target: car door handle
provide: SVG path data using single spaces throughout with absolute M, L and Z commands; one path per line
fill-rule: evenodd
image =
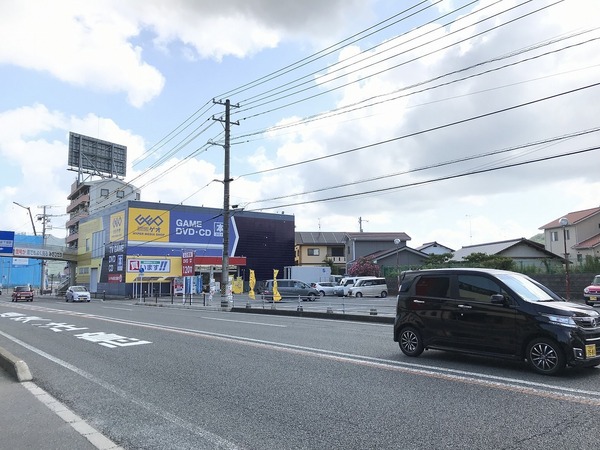
M 460 304 L 456 306 L 458 306 L 458 308 L 468 309 L 470 309 L 473 308 L 469 305 Z
M 414 303 L 424 304 L 425 302 L 426 301 L 418 300 L 414 299 L 413 302 Z

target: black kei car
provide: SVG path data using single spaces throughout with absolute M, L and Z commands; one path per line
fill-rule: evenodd
M 587 305 L 567 302 L 546 287 L 525 275 L 508 271 L 488 269 L 431 269 L 404 272 L 401 277 L 394 328 L 394 340 L 405 355 L 415 357 L 427 349 L 446 350 L 526 361 L 535 372 L 547 375 L 557 374 L 567 366 L 584 366 L 591 367 L 600 365 L 600 313 Z

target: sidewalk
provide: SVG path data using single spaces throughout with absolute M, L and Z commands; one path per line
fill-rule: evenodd
M 37 449 L 54 450 L 75 449 L 82 450 L 89 449 L 116 450 L 121 448 L 99 433 L 71 411 L 35 384 L 35 377 L 30 381 L 19 382 L 14 375 L 0 367 L 0 414 L 2 418 L 2 432 L 0 438 L 0 449 Z M 4 351 L 0 353 L 0 359 L 7 355 Z

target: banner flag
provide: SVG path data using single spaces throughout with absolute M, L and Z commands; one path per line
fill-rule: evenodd
M 250 286 L 249 297 L 254 300 L 255 299 L 255 295 L 254 288 L 256 283 L 255 274 L 254 270 L 250 270 L 249 284 Z
M 276 278 L 279 271 L 280 270 L 274 269 L 274 273 L 273 290 L 273 301 L 275 302 L 280 301 L 282 297 L 281 296 L 278 290 L 277 281 L 277 279 Z

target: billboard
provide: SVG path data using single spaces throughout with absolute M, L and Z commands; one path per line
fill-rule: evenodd
M 0 231 L 0 255 L 12 255 L 14 246 L 14 231 Z
M 114 176 L 126 176 L 126 165 L 127 147 L 122 145 L 70 132 L 69 137 L 68 164 L 70 170 L 92 174 Z
M 170 250 L 183 247 L 190 251 L 196 249 L 196 255 L 207 256 L 222 256 L 224 237 L 224 227 L 222 215 L 214 212 L 199 212 L 187 210 L 169 210 L 149 208 L 140 208 L 130 207 L 128 211 L 127 224 L 127 241 L 147 243 L 148 249 L 154 246 L 164 248 L 166 253 Z M 231 255 L 235 255 L 235 248 L 239 239 L 234 218 L 230 218 L 230 231 L 229 250 Z M 135 252 L 143 251 L 142 247 L 136 248 Z M 168 247 L 167 244 L 173 245 Z

